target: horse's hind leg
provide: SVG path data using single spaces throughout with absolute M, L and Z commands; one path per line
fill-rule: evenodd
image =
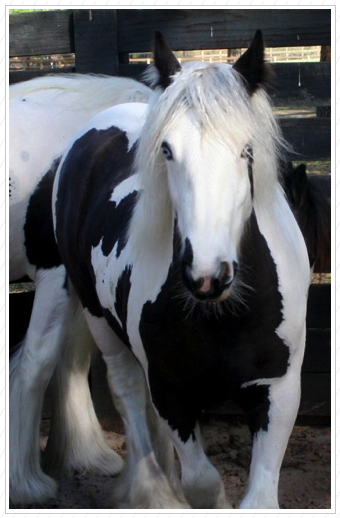
M 139 363 L 128 348 L 123 344 L 111 329 L 104 318 L 97 318 L 86 312 L 86 317 L 92 333 L 107 365 L 109 386 L 116 406 L 122 417 L 125 427 L 127 447 L 127 461 L 122 474 L 114 481 L 113 504 L 122 508 L 161 509 L 172 509 L 189 508 L 177 485 L 175 492 L 169 480 L 176 482 L 172 474 L 174 458 L 173 447 L 164 434 L 162 438 L 153 439 L 157 444 L 156 449 L 153 444 L 149 428 L 151 424 L 152 434 L 161 434 L 162 425 L 156 423 L 156 417 L 149 408 L 149 398 L 143 371 Z M 156 454 L 164 464 L 164 471 L 160 466 Z
M 123 467 L 123 460 L 107 444 L 95 413 L 89 388 L 88 376 L 92 354 L 95 346 L 92 336 L 85 320 L 84 314 L 78 298 L 73 292 L 73 288 L 68 282 L 70 295 L 73 301 L 72 311 L 68 316 L 67 332 L 62 356 L 58 364 L 52 379 L 52 414 L 51 429 L 43 460 L 43 466 L 47 473 L 54 475 L 59 475 L 63 473 L 70 475 L 74 472 L 88 472 L 109 475 L 116 475 Z
M 68 304 L 68 296 L 64 287 L 65 271 L 63 267 L 50 270 L 38 270 L 36 278 L 36 291 L 33 309 L 28 331 L 21 347 L 10 361 L 9 392 L 9 496 L 12 504 L 24 504 L 44 501 L 49 498 L 56 496 L 57 488 L 56 482 L 41 471 L 40 462 L 39 433 L 43 398 L 45 391 L 61 352 L 64 332 L 64 317 Z

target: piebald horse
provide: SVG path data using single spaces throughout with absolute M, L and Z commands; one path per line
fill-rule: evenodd
M 305 243 L 278 178 L 280 152 L 284 144 L 265 92 L 267 76 L 262 35 L 259 30 L 249 48 L 233 66 L 213 63 L 192 63 L 181 66 L 160 33 L 155 34 L 153 81 L 155 92 L 148 105 L 139 103 L 116 106 L 95 117 L 69 147 L 58 168 L 53 191 L 53 218 L 59 253 L 68 274 L 63 283 L 68 293 L 69 329 L 84 314 L 91 333 L 106 362 L 110 388 L 127 430 L 128 462 L 115 484 L 115 495 L 121 507 L 152 509 L 163 508 L 230 509 L 220 476 L 207 459 L 200 438 L 198 422 L 201 411 L 221 401 L 232 399 L 244 407 L 254 439 L 248 487 L 240 505 L 242 509 L 278 509 L 277 493 L 280 467 L 300 402 L 300 371 L 304 353 L 306 304 L 310 277 L 310 267 Z M 173 444 L 181 464 L 181 484 L 175 477 L 171 463 Z M 159 418 L 150 425 L 151 404 Z

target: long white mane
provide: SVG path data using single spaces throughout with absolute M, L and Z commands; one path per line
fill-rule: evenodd
M 243 146 L 249 143 L 253 145 L 254 161 L 254 179 L 266 186 L 277 181 L 278 171 L 277 161 L 280 154 L 286 146 L 274 117 L 269 99 L 264 90 L 260 89 L 250 97 L 244 82 L 240 75 L 229 65 L 214 63 L 189 63 L 183 65 L 182 70 L 174 76 L 174 82 L 164 92 L 158 88 L 150 103 L 148 116 L 142 134 L 136 158 L 136 168 L 141 174 L 145 171 L 144 179 L 147 183 L 150 173 L 161 173 L 161 163 L 158 159 L 162 136 L 167 129 L 175 123 L 177 115 L 189 109 L 193 112 L 204 132 L 212 132 L 215 138 L 227 143 L 233 142 Z M 154 74 L 151 70 L 148 75 L 152 79 Z

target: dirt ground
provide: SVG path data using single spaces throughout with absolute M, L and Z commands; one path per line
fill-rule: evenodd
M 293 431 L 282 466 L 279 489 L 279 501 L 282 509 L 331 509 L 331 432 L 329 427 L 318 427 L 296 426 Z M 247 475 L 250 458 L 251 446 L 250 436 L 247 427 L 240 423 L 226 423 L 221 419 L 211 419 L 202 428 L 207 453 L 212 463 L 217 467 L 223 478 L 227 494 L 234 507 L 238 507 L 247 482 Z M 69 479 L 63 478 L 58 480 L 60 489 L 58 498 L 49 501 L 46 505 L 26 506 L 21 508 L 34 509 L 107 509 L 111 488 L 114 483 L 114 477 L 106 476 L 96 476 L 85 474 L 78 474 Z M 125 441 L 124 436 L 113 432 L 104 432 L 109 445 L 124 457 L 125 454 Z M 42 446 L 46 443 L 46 436 L 41 438 Z

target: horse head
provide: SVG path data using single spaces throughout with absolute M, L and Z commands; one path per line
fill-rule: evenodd
M 255 117 L 251 100 L 265 84 L 267 77 L 267 68 L 264 62 L 264 49 L 262 35 L 258 30 L 250 47 L 233 66 L 216 63 L 193 63 L 181 66 L 161 34 L 155 33 L 153 82 L 160 94 L 153 108 L 155 124 L 161 129 L 155 131 L 158 150 L 167 178 L 168 188 L 182 243 L 181 264 L 183 283 L 196 300 L 221 302 L 230 295 L 237 272 L 239 246 L 245 224 L 252 212 L 254 188 L 252 174 L 253 155 L 252 143 L 256 129 Z

